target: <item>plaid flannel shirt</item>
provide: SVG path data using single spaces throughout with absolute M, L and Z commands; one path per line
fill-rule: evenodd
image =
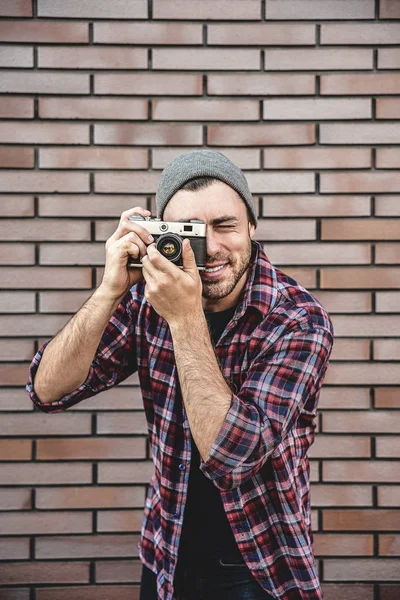
M 314 556 L 310 514 L 309 467 L 307 452 L 314 439 L 315 420 L 320 387 L 327 367 L 333 339 L 330 317 L 312 295 L 295 281 L 272 266 L 258 243 L 253 242 L 253 265 L 236 311 L 215 348 L 221 371 L 232 391 L 231 405 L 206 462 L 201 462 L 200 469 L 219 489 L 227 516 L 239 548 L 254 577 L 272 597 L 283 600 L 316 600 L 322 597 Z M 123 299 L 106 328 L 86 380 L 78 389 L 58 401 L 45 404 L 34 394 L 33 381 L 43 350 L 39 351 L 33 360 L 27 390 L 36 406 L 44 412 L 59 412 L 118 383 L 137 370 L 141 387 L 155 469 L 146 498 L 139 554 L 143 563 L 157 574 L 158 595 L 161 600 L 174 599 L 173 581 L 183 520 L 191 457 L 191 434 L 180 390 L 171 334 L 167 322 L 157 314 L 144 298 L 144 282 L 138 282 Z

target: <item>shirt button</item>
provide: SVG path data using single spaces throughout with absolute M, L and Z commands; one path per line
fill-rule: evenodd
M 184 471 L 186 469 L 186 465 L 182 463 L 179 465 L 179 469 L 182 471 Z

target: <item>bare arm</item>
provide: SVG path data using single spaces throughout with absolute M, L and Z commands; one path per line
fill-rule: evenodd
M 134 213 L 149 215 L 149 211 L 137 207 L 122 214 L 118 229 L 106 242 L 106 262 L 103 280 L 99 287 L 84 305 L 48 345 L 45 349 L 36 374 L 34 385 L 35 391 L 41 402 L 45 403 L 55 401 L 79 387 L 86 379 L 92 362 L 104 331 L 112 315 L 127 292 L 142 276 L 141 269 L 127 269 L 128 256 L 137 258 L 146 254 L 147 246 L 152 240 L 148 238 L 148 232 L 138 224 L 129 221 L 129 217 Z

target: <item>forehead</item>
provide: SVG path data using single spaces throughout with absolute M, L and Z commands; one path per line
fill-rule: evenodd
M 231 215 L 241 219 L 246 216 L 246 207 L 244 202 L 234 189 L 223 182 L 218 181 L 205 188 L 195 191 L 180 190 L 174 194 L 166 206 L 163 217 L 166 220 L 180 220 L 185 221 L 191 219 L 201 219 L 207 223 L 224 215 Z

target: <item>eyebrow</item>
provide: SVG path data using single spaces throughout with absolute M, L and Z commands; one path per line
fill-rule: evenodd
M 210 225 L 215 226 L 215 225 L 219 225 L 223 223 L 231 221 L 235 221 L 236 222 L 238 220 L 236 216 L 224 215 L 224 216 L 214 219 L 210 221 Z

